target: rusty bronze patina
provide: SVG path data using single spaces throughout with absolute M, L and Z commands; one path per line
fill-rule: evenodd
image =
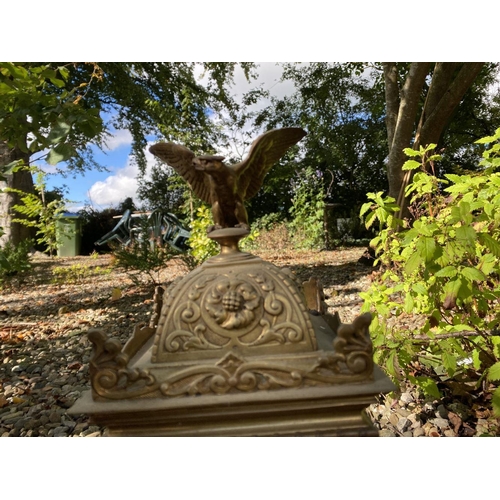
M 337 314 L 328 314 L 321 284 L 313 279 L 301 285 L 289 269 L 281 269 L 251 254 L 239 251 L 238 241 L 248 233 L 248 221 L 243 202 L 257 192 L 268 170 L 288 149 L 306 134 L 300 129 L 283 129 L 268 132 L 254 141 L 247 160 L 235 166 L 225 166 L 220 156 L 198 157 L 182 146 L 164 143 L 153 146 L 150 150 L 175 168 L 188 182 L 199 197 L 212 204 L 215 225 L 208 234 L 222 247 L 220 253 L 164 290 L 157 290 L 151 324 L 136 326 L 129 341 L 123 346 L 99 329 L 88 332 L 94 348 L 90 364 L 91 390 L 76 403 L 71 413 L 89 413 L 93 422 L 108 427 L 111 435 L 165 436 L 170 435 L 378 435 L 363 410 L 380 394 L 392 391 L 393 385 L 373 362 L 373 350 L 369 334 L 370 314 L 361 315 L 351 324 L 341 324 Z

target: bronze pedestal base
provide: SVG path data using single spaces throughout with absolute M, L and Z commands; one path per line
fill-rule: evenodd
M 373 349 L 369 334 L 370 314 L 361 315 L 350 324 L 340 324 L 338 317 L 328 314 L 321 285 L 315 280 L 299 285 L 290 270 L 281 269 L 252 255 L 238 251 L 238 240 L 247 232 L 239 228 L 228 228 L 210 233 L 221 245 L 221 253 L 173 284 L 155 299 L 155 312 L 149 326 L 137 325 L 125 346 L 98 329 L 88 333 L 95 348 L 89 369 L 92 387 L 71 409 L 72 414 L 88 413 L 95 424 L 108 427 L 111 436 L 376 436 L 377 432 L 366 416 L 365 408 L 376 401 L 376 396 L 393 390 L 394 386 L 373 362 Z
M 362 383 L 275 391 L 263 391 L 247 394 L 205 395 L 187 398 L 121 400 L 101 402 L 93 400 L 90 390 L 70 409 L 73 414 L 89 413 L 92 423 L 108 427 L 110 436 L 377 436 L 378 432 L 366 415 L 364 408 L 375 402 L 378 394 L 388 392 L 394 388 L 392 382 L 375 366 L 373 380 Z

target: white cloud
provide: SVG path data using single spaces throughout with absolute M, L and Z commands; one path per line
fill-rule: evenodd
M 137 182 L 138 168 L 131 161 L 130 156 L 123 168 L 110 168 L 115 172 L 103 181 L 98 181 L 91 186 L 87 195 L 92 205 L 103 208 L 117 205 L 128 197 L 132 197 L 136 203 L 140 203 L 137 196 Z M 237 67 L 234 77 L 234 84 L 231 89 L 231 93 L 235 95 L 236 99 L 240 99 L 244 93 L 261 85 L 264 90 L 269 90 L 272 95 L 280 97 L 290 94 L 295 90 L 291 81 L 280 82 L 282 68 L 271 62 L 258 63 L 257 72 L 259 76 L 256 80 L 247 81 L 242 70 Z M 107 142 L 107 148 L 112 151 L 122 146 L 131 144 L 132 138 L 128 130 L 118 130 Z M 269 102 L 264 100 L 260 101 L 249 110 L 258 110 L 264 108 Z M 147 150 L 146 156 L 148 166 L 147 173 L 150 166 L 155 163 L 155 159 Z M 203 83 L 206 76 L 200 80 Z
M 280 98 L 292 94 L 295 88 L 293 82 L 289 80 L 280 82 L 283 70 L 281 66 L 276 62 L 255 62 L 256 68 L 255 72 L 259 75 L 256 79 L 251 78 L 249 82 L 240 66 L 236 66 L 233 77 L 234 82 L 230 87 L 230 93 L 234 96 L 237 101 L 241 101 L 242 95 L 254 88 L 262 87 L 265 90 L 269 91 L 271 95 Z M 249 108 L 249 112 L 262 109 L 268 105 L 269 101 L 264 99 L 260 99 L 257 103 Z M 208 83 L 208 72 L 204 73 L 201 65 L 197 69 L 201 85 Z
M 132 135 L 128 130 L 124 129 L 119 129 L 121 130 L 114 131 L 112 136 L 106 139 L 106 145 L 105 149 L 112 151 L 117 149 L 123 146 L 130 146 L 132 143 Z
M 289 80 L 280 82 L 283 70 L 276 62 L 257 62 L 256 72 L 258 73 L 258 78 L 247 81 L 243 71 L 238 67 L 235 72 L 233 91 L 237 98 L 241 98 L 244 93 L 256 87 L 262 86 L 263 90 L 269 91 L 271 96 L 281 98 L 292 93 L 295 89 L 293 82 Z M 249 109 L 253 111 L 262 109 L 268 105 L 269 101 L 261 99 Z
M 93 184 L 86 195 L 94 206 L 105 207 L 115 206 L 128 197 L 132 197 L 136 203 L 139 203 L 137 192 L 138 185 L 137 178 L 139 171 L 137 166 L 132 161 L 129 155 L 125 167 L 115 169 L 114 174 L 109 176 L 103 181 L 99 181 Z M 151 167 L 156 161 L 147 148 L 146 153 L 147 166 L 146 169 L 146 178 Z

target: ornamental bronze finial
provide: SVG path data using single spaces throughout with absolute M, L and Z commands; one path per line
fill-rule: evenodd
M 93 422 L 108 427 L 110 435 L 140 436 L 378 435 L 363 409 L 375 401 L 377 395 L 394 390 L 394 386 L 373 362 L 373 348 L 369 333 L 371 314 L 360 315 L 352 324 L 342 324 L 338 313 L 330 315 L 321 283 L 313 278 L 301 285 L 290 269 L 282 269 L 238 248 L 238 242 L 250 230 L 244 203 L 258 192 L 268 171 L 306 133 L 299 127 L 268 131 L 253 142 L 247 158 L 239 164 L 226 166 L 221 156 L 198 156 L 183 146 L 163 142 L 151 147 L 151 152 L 173 167 L 189 184 L 197 196 L 211 204 L 215 224 L 207 235 L 220 244 L 221 252 L 155 294 L 153 313 L 149 325 L 135 324 L 132 336 L 125 345 L 98 329 L 90 331 L 88 336 L 94 347 L 89 369 L 91 388 L 70 410 L 72 414 L 89 413 Z
M 249 230 L 248 217 L 244 202 L 256 195 L 262 185 L 265 176 L 272 166 L 285 154 L 288 149 L 300 141 L 307 134 L 302 128 L 283 128 L 266 132 L 257 138 L 252 144 L 247 158 L 241 162 L 234 165 L 224 165 L 222 156 L 197 156 L 186 147 L 169 142 L 156 144 L 150 147 L 150 152 L 175 169 L 187 182 L 198 197 L 212 206 L 212 212 L 215 224 L 209 231 L 234 227 Z

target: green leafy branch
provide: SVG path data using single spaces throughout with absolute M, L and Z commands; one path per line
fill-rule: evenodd
M 18 194 L 21 202 L 12 207 L 21 217 L 14 218 L 13 221 L 36 229 L 36 242 L 45 246 L 49 254 L 53 256 L 56 252 L 59 244 L 59 239 L 64 236 L 61 232 L 61 228 L 58 228 L 57 223 L 65 209 L 67 200 L 55 199 L 46 203 L 45 196 L 46 187 L 43 173 L 38 173 L 35 185 L 35 193 L 26 193 L 16 189 L 6 188 L 6 191 Z
M 398 209 L 392 198 L 372 193 L 367 196 L 372 201 L 363 205 L 361 212 L 368 226 L 379 220 L 380 233 L 371 241 L 384 270 L 368 291 L 360 295 L 365 301 L 363 310 L 376 312 L 372 330 L 375 359 L 396 379 L 402 374 L 422 387 L 424 391 L 435 397 L 439 396 L 439 385 L 443 373 L 460 383 L 460 375 L 470 377 L 473 372 L 479 385 L 484 379 L 497 384 L 500 370 L 500 336 L 497 331 L 500 320 L 500 210 L 500 173 L 495 172 L 500 149 L 496 147 L 500 138 L 500 130 L 485 142 L 491 146 L 483 155 L 483 172 L 476 175 L 445 175 L 444 179 L 435 178 L 433 162 L 440 158 L 433 154 L 434 145 L 415 151 L 406 151 L 411 157 L 404 168 L 418 170 L 406 192 L 412 195 L 412 207 L 417 216 L 412 226 L 396 231 L 394 227 L 402 222 L 391 217 Z M 493 410 L 500 414 L 499 388 L 493 391 Z M 408 329 L 400 329 L 398 318 L 412 317 Z M 416 376 L 416 367 L 425 374 Z
M 103 133 L 103 124 L 98 110 L 84 107 L 82 101 L 85 94 L 81 93 L 82 88 L 88 87 L 92 80 L 99 79 L 99 67 L 95 65 L 89 82 L 83 82 L 71 88 L 70 79 L 70 71 L 67 65 L 55 66 L 51 64 L 34 65 L 26 63 L 0 63 L 0 93 L 2 97 L 0 108 L 0 137 L 7 141 L 8 146 L 29 154 L 47 150 L 46 159 L 49 164 L 54 165 L 75 155 L 78 147 Z M 21 159 L 4 166 L 3 170 L 8 170 L 22 165 Z

